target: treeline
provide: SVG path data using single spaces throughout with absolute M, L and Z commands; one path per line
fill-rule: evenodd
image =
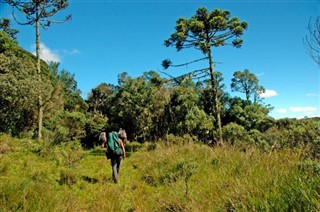
M 196 82 L 188 75 L 172 79 L 163 78 L 155 71 L 146 72 L 141 76 L 133 78 L 126 73 L 118 74 L 118 85 L 103 83 L 92 89 L 85 101 L 81 96 L 74 75 L 66 70 L 61 70 L 58 63 L 46 63 L 42 61 L 41 66 L 43 79 L 41 83 L 37 81 L 35 56 L 19 47 L 18 43 L 5 33 L 0 31 L 0 132 L 23 138 L 37 138 L 37 109 L 38 105 L 37 94 L 42 91 L 44 105 L 43 134 L 43 139 L 53 143 L 58 143 L 79 140 L 86 149 L 97 145 L 99 132 L 106 130 L 124 128 L 127 133 L 129 140 L 140 142 L 162 140 L 168 135 L 181 136 L 188 140 L 199 141 L 209 144 L 215 144 L 217 140 L 217 122 L 213 113 L 215 105 L 211 90 L 211 84 L 207 81 L 200 81 Z M 270 105 L 265 105 L 262 100 L 258 98 L 255 88 L 259 87 L 258 79 L 247 70 L 240 72 L 235 72 L 234 77 L 231 82 L 233 91 L 245 93 L 245 98 L 233 97 L 224 90 L 224 80 L 221 73 L 216 72 L 215 76 L 218 83 L 219 99 L 221 113 L 223 140 L 232 144 L 252 143 L 266 147 L 283 147 L 287 146 L 303 148 L 316 146 L 320 141 L 320 119 L 305 119 L 301 120 L 291 119 L 276 120 L 268 115 L 272 108 Z M 244 80 L 252 85 L 250 89 L 240 86 Z

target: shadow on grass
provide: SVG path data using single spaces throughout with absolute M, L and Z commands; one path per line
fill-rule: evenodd
M 96 184 L 98 181 L 98 179 L 89 177 L 87 176 L 82 176 L 81 179 L 87 182 L 92 184 Z

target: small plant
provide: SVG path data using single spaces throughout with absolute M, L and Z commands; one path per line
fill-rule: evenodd
M 73 141 L 71 142 L 64 143 L 58 147 L 57 146 L 56 153 L 55 152 L 58 161 L 63 164 L 69 167 L 70 168 L 75 168 L 80 161 L 84 156 L 84 152 L 81 147 L 80 143 L 76 141 Z
M 157 145 L 156 143 L 149 143 L 147 147 L 147 151 L 150 151 L 148 152 L 153 151 L 156 149 Z
M 187 196 L 189 192 L 189 184 L 188 184 L 191 177 L 194 173 L 196 173 L 198 169 L 198 165 L 197 164 L 193 162 L 189 162 L 184 160 L 182 160 L 178 162 L 175 168 L 176 170 L 177 176 L 179 176 L 183 178 L 185 185 L 185 195 Z
M 63 169 L 62 171 L 61 169 L 60 175 L 60 179 L 58 181 L 60 185 L 68 185 L 70 187 L 76 183 L 77 181 L 77 177 L 74 171 L 75 170 L 67 169 Z
M 194 162 L 182 159 L 177 162 L 177 163 L 173 165 L 173 167 L 163 174 L 159 179 L 160 183 L 165 185 L 168 183 L 172 185 L 173 183 L 179 181 L 177 180 L 182 179 L 184 183 L 185 187 L 185 195 L 187 196 L 189 193 L 189 181 L 193 174 L 197 173 L 198 171 L 198 165 Z M 147 179 L 153 179 L 150 175 Z
M 125 146 L 126 151 L 131 152 L 136 152 L 140 149 L 142 148 L 142 144 L 138 142 L 134 141 L 135 142 L 128 142 Z

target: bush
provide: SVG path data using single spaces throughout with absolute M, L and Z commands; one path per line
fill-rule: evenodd
M 135 141 L 133 142 L 127 142 L 127 144 L 125 146 L 126 152 L 136 152 L 140 149 L 141 149 L 143 145 L 140 143 Z
M 164 140 L 164 143 L 169 146 L 174 145 L 182 145 L 190 143 L 193 143 L 197 141 L 197 138 L 188 134 L 184 134 L 183 136 L 176 136 L 172 134 L 168 134 L 168 136 L 167 134 Z
M 301 149 L 305 151 L 305 156 L 315 159 L 320 159 L 320 119 L 314 119 L 304 119 L 300 120 L 292 119 L 281 119 L 277 121 L 275 125 L 267 130 L 265 134 L 267 140 L 269 140 L 269 144 L 273 146 L 273 148 L 277 148 L 281 149 L 286 148 L 294 148 Z
M 56 161 L 61 165 L 66 166 L 70 168 L 74 168 L 78 165 L 81 160 L 85 155 L 85 153 L 82 149 L 80 142 L 76 141 L 72 141 L 72 142 L 63 143 L 58 146 L 55 147 L 55 152 L 53 156 L 54 156 Z
M 235 123 L 230 123 L 228 124 L 222 128 L 223 138 L 223 140 L 232 145 L 236 145 L 246 141 L 246 131 L 244 127 Z
M 250 130 L 248 134 L 248 136 L 249 142 L 259 147 L 264 148 L 262 149 L 268 148 L 270 147 L 267 141 L 267 137 L 264 135 L 266 134 L 264 134 L 259 131 L 254 129 L 255 130 Z

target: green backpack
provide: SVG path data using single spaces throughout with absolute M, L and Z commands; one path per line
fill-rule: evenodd
M 108 159 L 110 159 L 115 156 L 121 156 L 123 154 L 122 149 L 119 142 L 119 137 L 117 133 L 116 132 L 112 132 L 108 134 L 107 143 L 107 150 L 106 155 Z

